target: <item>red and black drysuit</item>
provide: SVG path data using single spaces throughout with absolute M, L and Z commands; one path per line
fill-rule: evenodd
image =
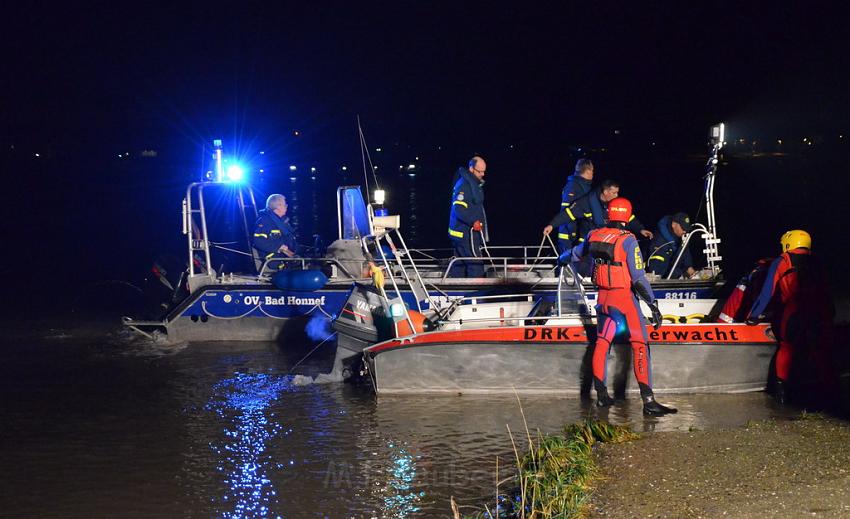
M 592 359 L 594 385 L 597 392 L 606 392 L 607 357 L 610 346 L 619 330 L 627 332 L 633 351 L 634 374 L 639 386 L 642 397 L 652 396 L 651 362 L 645 320 L 640 308 L 636 292 L 651 305 L 655 300 L 651 287 L 645 276 L 644 264 L 636 238 L 628 231 L 619 227 L 603 227 L 592 231 L 581 245 L 572 249 L 574 263 L 589 254 L 594 261 L 593 280 L 598 289 L 597 320 L 597 340 Z
M 824 382 L 830 384 L 836 384 L 832 362 L 832 346 L 833 338 L 832 323 L 834 309 L 824 270 L 816 257 L 807 248 L 797 248 L 783 253 L 773 261 L 768 269 L 765 282 L 748 316 L 748 323 L 759 319 L 773 300 L 778 306 L 772 320 L 774 332 L 779 342 L 776 358 L 776 375 L 780 381 L 787 382 L 791 371 L 793 356 L 808 345 L 813 348 L 816 366 Z
M 759 260 L 750 272 L 739 281 L 735 288 L 725 302 L 717 318 L 717 322 L 722 322 L 730 324 L 736 322 L 742 322 L 746 321 L 748 314 L 761 290 L 764 285 L 766 278 L 768 269 L 773 259 L 771 258 L 764 258 Z

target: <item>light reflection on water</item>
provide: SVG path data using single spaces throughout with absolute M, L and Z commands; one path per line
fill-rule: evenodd
M 7 413 L 0 457 L 13 471 L 0 472 L 0 486 L 16 500 L 0 501 L 0 509 L 18 516 L 116 516 L 173 517 L 208 516 L 239 517 L 431 517 L 448 515 L 450 495 L 461 505 L 479 507 L 492 496 L 496 457 L 503 477 L 515 462 L 507 424 L 521 450 L 527 442 L 526 419 L 531 435 L 554 432 L 589 415 L 631 425 L 638 432 L 740 427 L 748 421 L 796 414 L 796 410 L 778 408 L 767 395 L 659 395 L 661 401 L 679 407 L 680 414 L 662 418 L 643 418 L 638 397 L 601 412 L 591 402 L 573 398 L 521 396 L 522 411 L 514 395 L 478 396 L 373 396 L 368 389 L 345 384 L 292 386 L 289 367 L 304 354 L 276 344 L 193 344 L 168 356 L 130 355 L 84 344 L 78 352 L 53 340 L 41 346 L 26 344 L 25 354 L 2 357 L 11 367 L 5 383 Z M 312 357 L 298 368 L 312 376 L 330 369 L 333 351 L 329 348 L 327 358 Z M 68 467 L 74 467 L 74 478 L 66 478 Z
M 407 517 L 411 514 L 421 510 L 417 503 L 426 495 L 424 491 L 417 492 L 414 486 L 417 473 L 416 467 L 419 456 L 414 456 L 404 447 L 389 442 L 390 458 L 391 464 L 386 470 L 388 478 L 386 486 L 384 490 L 385 496 L 383 500 L 385 516 L 402 518 Z
M 274 459 L 268 451 L 272 441 L 278 437 L 292 433 L 269 410 L 270 405 L 284 393 L 292 388 L 291 377 L 258 373 L 237 373 L 231 377 L 223 380 L 214 386 L 214 395 L 207 407 L 226 422 L 224 430 L 226 440 L 220 443 L 211 441 L 210 448 L 218 457 L 217 470 L 223 473 L 229 490 L 222 498 L 231 508 L 227 511 L 222 511 L 222 516 L 231 518 L 262 516 L 269 515 L 270 507 L 277 504 L 277 493 L 269 473 L 272 467 L 282 468 L 282 463 Z

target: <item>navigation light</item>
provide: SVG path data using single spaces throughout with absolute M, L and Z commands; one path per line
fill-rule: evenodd
M 385 201 L 385 197 L 386 195 L 385 191 L 380 189 L 376 189 L 374 192 L 373 197 L 375 204 L 379 205 L 383 205 Z

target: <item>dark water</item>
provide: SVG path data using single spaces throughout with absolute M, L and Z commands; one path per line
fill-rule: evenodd
M 497 456 L 503 478 L 514 457 L 506 424 L 522 447 L 526 442 L 522 415 L 515 397 L 374 397 L 368 389 L 340 383 L 295 385 L 289 369 L 305 352 L 273 343 L 159 345 L 129 337 L 109 326 L 17 325 L 8 334 L 1 351 L 2 433 L 0 441 L 0 511 L 14 517 L 80 517 L 103 516 L 142 517 L 428 517 L 448 515 L 450 495 L 465 505 L 479 505 L 493 494 Z M 740 426 L 751 420 L 784 415 L 764 394 L 666 397 L 681 413 L 662 419 L 643 418 L 638 400 L 614 408 L 606 417 L 614 423 L 629 423 L 638 431 L 681 430 Z M 579 399 L 521 397 L 529 429 L 552 432 L 597 410 Z M 330 368 L 330 346 L 299 366 L 297 372 L 314 375 Z

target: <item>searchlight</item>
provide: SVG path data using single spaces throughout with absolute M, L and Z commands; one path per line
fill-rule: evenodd
M 712 126 L 710 130 L 710 134 L 711 142 L 712 146 L 716 146 L 718 150 L 724 146 L 726 138 L 725 131 L 725 124 L 721 122 L 719 124 Z

